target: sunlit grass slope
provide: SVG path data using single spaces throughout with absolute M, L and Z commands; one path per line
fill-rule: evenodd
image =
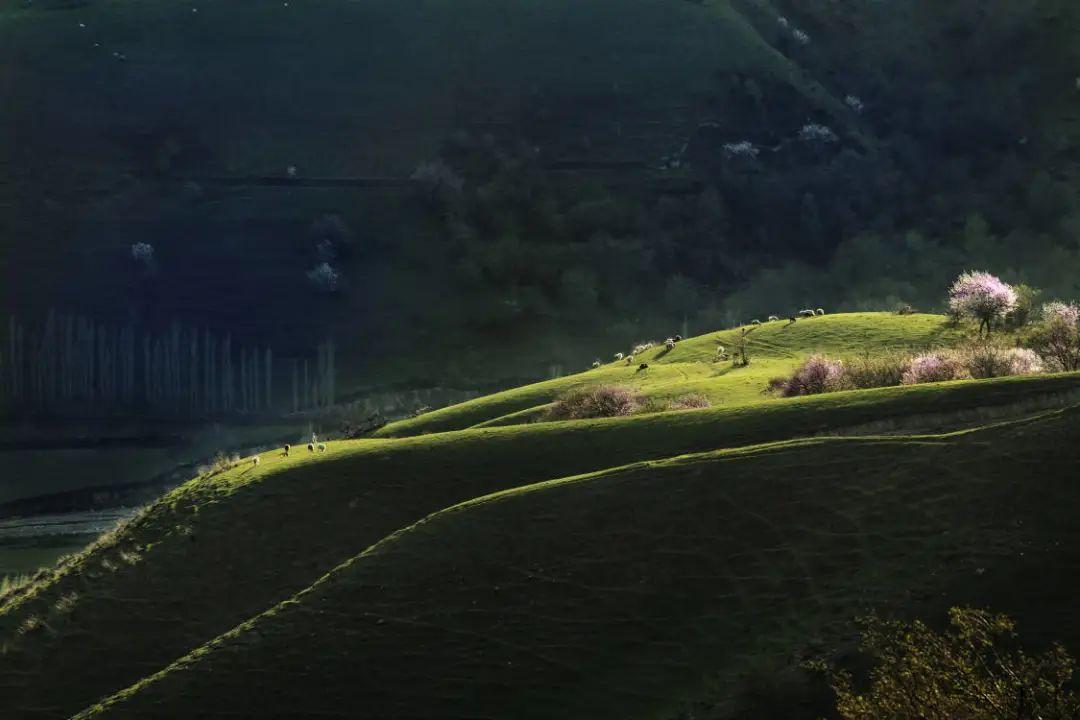
M 249 464 L 212 478 L 193 481 L 171 493 L 123 531 L 0 608 L 0 711 L 31 717 L 64 717 L 160 668 L 191 649 L 310 585 L 320 575 L 391 533 L 445 507 L 494 492 L 639 461 L 837 431 L 872 422 L 891 422 L 896 427 L 948 424 L 951 412 L 972 410 L 997 415 L 1038 398 L 1066 399 L 1080 391 L 1080 375 L 1062 375 L 842 393 L 761 405 L 593 421 L 556 423 L 444 433 L 412 438 L 331 443 L 327 454 L 310 455 L 303 449 L 287 460 L 278 453 L 266 453 L 257 469 Z
M 797 441 L 641 464 L 513 490 L 451 507 L 383 540 L 301 593 L 80 716 L 84 718 L 166 718 L 198 710 L 203 717 L 284 716 L 403 718 L 654 718 L 700 690 L 709 676 L 724 690 L 753 658 L 798 656 L 812 639 L 834 641 L 851 632 L 851 617 L 870 608 L 917 612 L 954 602 L 985 604 L 1019 617 L 1028 638 L 1080 639 L 1077 629 L 1059 621 L 1073 612 L 1077 582 L 1068 570 L 1080 563 L 1080 525 L 1074 517 L 1080 489 L 1073 476 L 1080 418 L 1075 408 L 959 434 Z
M 685 339 L 668 352 L 662 345 L 641 353 L 632 365 L 616 361 L 601 368 L 490 395 L 386 426 L 377 435 L 381 437 L 397 437 L 465 428 L 478 425 L 509 424 L 537 419 L 545 405 L 569 390 L 596 384 L 618 384 L 636 387 L 652 398 L 665 399 L 688 393 L 704 393 L 714 405 L 735 405 L 767 400 L 763 393 L 770 378 L 790 372 L 800 360 L 817 351 L 841 356 L 878 353 L 889 349 L 916 348 L 953 344 L 966 336 L 968 328 L 951 327 L 944 316 L 923 314 L 903 316 L 890 313 L 855 313 L 802 319 L 791 325 L 786 319 L 752 327 L 748 336 L 751 364 L 747 367 L 734 367 L 731 361 L 718 361 L 716 351 L 719 345 L 732 352 L 738 344 L 740 328 Z M 641 362 L 649 364 L 648 370 L 638 370 Z

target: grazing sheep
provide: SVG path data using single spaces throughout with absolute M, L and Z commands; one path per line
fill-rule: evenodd
M 676 342 L 673 338 L 667 338 L 664 343 L 666 349 L 670 351 L 670 350 L 674 349 Z
M 253 466 L 257 467 L 260 463 L 260 457 L 256 455 L 253 459 Z
M 821 316 L 825 315 L 825 311 L 821 308 L 817 308 L 815 312 L 816 316 Z
M 814 310 L 808 309 L 800 310 L 798 314 L 801 317 L 814 317 L 816 314 Z
M 633 363 L 635 359 L 633 355 L 630 355 L 626 357 L 626 361 L 627 365 L 629 365 Z
M 645 344 L 639 344 L 633 348 L 632 355 L 640 354 L 640 353 L 644 352 L 647 348 Z
M 287 443 L 284 447 L 284 454 L 285 458 L 290 456 L 291 445 Z
M 768 315 L 768 322 L 775 322 L 779 320 L 779 317 L 774 315 L 770 315 L 769 317 Z
M 616 353 L 614 357 L 618 361 L 619 361 L 623 360 L 625 356 L 624 355 L 623 353 L 619 352 L 620 353 Z
M 593 362 L 591 367 L 594 369 L 597 369 L 601 367 L 602 363 L 598 359 Z
M 683 340 L 683 338 L 681 335 L 677 334 L 674 337 L 674 341 L 677 342 L 679 342 Z
M 726 351 L 723 345 L 718 345 L 716 349 L 716 353 L 717 355 L 721 355 L 726 354 Z
M 309 443 L 307 446 L 309 452 L 314 452 L 315 448 L 314 444 L 313 443 Z
M 326 450 L 326 446 L 324 443 L 320 443 L 316 446 L 320 452 L 325 452 Z
M 755 326 L 759 326 L 762 324 L 760 320 L 756 319 L 752 320 L 751 324 Z
M 641 371 L 649 369 L 649 367 L 648 363 L 641 363 L 639 366 L 638 370 Z

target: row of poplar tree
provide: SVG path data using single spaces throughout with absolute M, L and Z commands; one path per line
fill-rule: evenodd
M 11 410 L 83 411 L 90 406 L 98 411 L 149 411 L 179 416 L 200 417 L 227 414 L 278 414 L 308 411 L 335 404 L 335 347 L 332 339 L 320 342 L 313 357 L 282 359 L 276 362 L 272 348 L 237 343 L 230 334 L 174 323 L 168 329 L 157 332 L 132 325 L 116 326 L 83 317 L 52 312 L 41 326 L 29 328 L 10 316 L 0 348 L 0 408 Z

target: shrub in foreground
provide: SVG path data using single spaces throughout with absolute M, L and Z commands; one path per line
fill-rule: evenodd
M 862 620 L 862 649 L 877 661 L 868 688 L 860 693 L 851 674 L 817 661 L 810 666 L 824 672 L 836 695 L 836 709 L 842 720 L 1004 720 L 1074 720 L 1080 716 L 1080 701 L 1070 688 L 1075 662 L 1062 646 L 1055 645 L 1041 655 L 1031 656 L 1016 647 L 1015 623 L 1008 617 L 974 609 L 954 608 L 950 611 L 950 630 L 938 634 L 918 620 L 910 623 L 870 618 Z
M 558 398 L 546 415 L 548 420 L 565 420 L 628 416 L 640 410 L 643 398 L 631 388 L 612 385 L 599 385 L 570 392 Z

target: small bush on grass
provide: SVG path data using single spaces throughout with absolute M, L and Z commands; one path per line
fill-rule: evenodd
M 711 407 L 711 403 L 706 395 L 699 393 L 693 393 L 674 398 L 668 402 L 666 409 L 672 411 L 695 409 L 702 409 Z
M 565 420 L 628 416 L 640 410 L 642 406 L 642 398 L 637 392 L 630 388 L 612 385 L 600 385 L 572 391 L 558 398 L 547 413 L 547 420 Z
M 864 389 L 881 387 L 896 386 L 902 384 L 904 374 L 910 366 L 911 358 L 908 353 L 892 352 L 877 356 L 865 355 L 846 361 L 844 365 L 844 386 L 848 389 Z

